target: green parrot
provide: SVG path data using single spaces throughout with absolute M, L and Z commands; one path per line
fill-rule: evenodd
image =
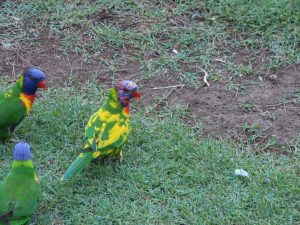
M 121 161 L 123 160 L 123 156 L 121 148 L 125 141 L 127 140 L 129 132 L 129 100 L 132 98 L 140 99 L 140 94 L 137 90 L 137 84 L 128 80 L 124 80 L 116 83 L 114 87 L 109 92 L 107 99 L 101 108 L 95 113 L 92 116 L 89 120 L 85 128 L 85 135 L 83 148 L 80 154 L 63 175 L 62 180 L 67 180 L 76 173 L 80 172 L 84 168 L 88 166 L 92 160 L 102 156 L 119 156 Z
M 14 159 L 11 171 L 7 177 L 3 181 L 0 185 L 0 225 L 20 225 L 29 224 L 32 215 L 37 208 L 38 204 L 38 200 L 41 195 L 40 187 L 38 181 L 31 158 L 30 146 L 26 142 L 21 142 L 15 145 L 13 155 Z
M 11 134 L 15 128 L 25 117 L 30 111 L 32 107 L 34 101 L 37 88 L 46 88 L 45 79 L 45 74 L 40 69 L 32 68 L 25 71 L 25 73 L 21 74 L 18 80 L 13 87 L 9 89 L 4 93 L 0 93 L 0 142 L 4 142 L 8 140 Z

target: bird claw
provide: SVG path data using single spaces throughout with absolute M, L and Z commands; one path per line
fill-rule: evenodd
M 120 151 L 119 158 L 120 156 L 119 161 L 121 164 L 123 160 L 124 159 L 122 151 Z
M 18 143 L 19 141 L 19 140 L 12 138 L 6 138 L 8 139 L 0 140 L 0 143 L 4 145 L 5 144 L 14 143 Z
M 14 143 L 20 142 L 19 141 L 19 140 L 12 138 L 11 139 L 10 137 L 9 142 Z

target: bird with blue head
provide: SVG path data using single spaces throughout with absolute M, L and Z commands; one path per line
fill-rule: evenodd
M 118 82 L 109 90 L 107 98 L 100 109 L 91 116 L 85 128 L 85 133 L 82 150 L 77 157 L 69 167 L 61 179 L 66 180 L 72 177 L 72 176 L 88 166 L 94 159 L 106 156 L 117 157 L 122 163 L 123 155 L 122 147 L 127 140 L 130 132 L 129 103 L 132 98 L 139 99 L 141 95 L 135 82 L 128 80 L 123 80 Z
M 124 107 L 127 107 L 129 104 L 129 100 L 132 98 L 138 99 L 140 98 L 140 94 L 137 89 L 138 89 L 138 87 L 136 83 L 132 81 L 128 80 L 124 80 L 117 82 L 114 87 L 117 92 L 118 98 L 119 103 Z
M 33 164 L 31 160 L 31 153 L 29 144 L 24 142 L 20 142 L 15 145 L 13 155 L 13 159 L 14 159 L 10 173 L 4 179 L 0 184 L 0 225 L 15 224 L 29 224 L 33 213 L 36 211 L 38 205 L 38 201 L 41 195 L 40 187 L 37 176 L 35 172 Z
M 31 109 L 34 102 L 36 96 L 36 92 L 38 88 L 46 89 L 46 85 L 45 81 L 46 77 L 45 73 L 41 70 L 36 68 L 28 68 L 25 72 L 21 74 L 17 82 L 13 86 L 3 93 L 0 93 L 0 142 L 4 142 L 8 140 L 11 134 L 19 123 L 28 115 Z
M 23 79 L 22 92 L 27 95 L 35 95 L 36 91 L 38 88 L 42 88 L 45 89 L 46 87 L 45 79 L 46 77 L 44 72 L 38 69 L 34 68 L 29 68 L 31 69 L 26 70 L 23 75 Z

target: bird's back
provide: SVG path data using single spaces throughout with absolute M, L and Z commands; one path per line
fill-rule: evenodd
M 14 173 L 10 173 L 3 182 L 0 186 L 0 219 L 5 217 L 8 221 L 13 220 L 23 219 L 31 216 L 35 211 L 38 205 L 38 200 L 41 194 L 39 185 L 36 176 L 33 178 L 22 175 L 18 175 Z
M 95 113 L 92 116 L 89 120 L 86 126 L 85 133 L 85 147 L 90 146 L 94 143 L 96 143 L 96 149 L 101 151 L 102 150 L 112 149 L 119 148 L 127 139 L 129 132 L 129 117 L 122 111 L 119 113 L 112 113 L 104 107 L 102 107 Z

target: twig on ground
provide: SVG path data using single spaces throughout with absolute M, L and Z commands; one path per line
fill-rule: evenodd
M 203 73 L 204 71 L 205 76 L 204 74 L 203 80 L 205 84 L 209 87 L 210 87 L 210 85 L 207 80 L 208 76 L 209 76 L 206 70 L 205 70 L 201 68 L 200 69 Z
M 186 85 L 182 84 L 178 84 L 178 85 L 167 86 L 163 87 L 157 87 L 151 88 L 154 90 L 167 89 L 172 88 L 183 87 Z
M 271 105 L 259 106 L 262 108 L 274 107 L 287 104 L 291 103 L 295 103 L 294 102 L 293 100 L 289 100 L 289 101 L 282 102 L 275 104 Z
M 16 74 L 15 73 L 15 60 L 12 65 L 13 67 L 12 74 L 14 78 Z
M 227 62 L 221 59 L 217 58 L 216 60 L 215 58 L 215 61 L 223 63 L 225 63 Z
M 36 54 L 40 54 L 48 51 L 56 47 L 54 46 L 51 47 L 44 50 L 42 50 L 38 52 L 34 53 Z

